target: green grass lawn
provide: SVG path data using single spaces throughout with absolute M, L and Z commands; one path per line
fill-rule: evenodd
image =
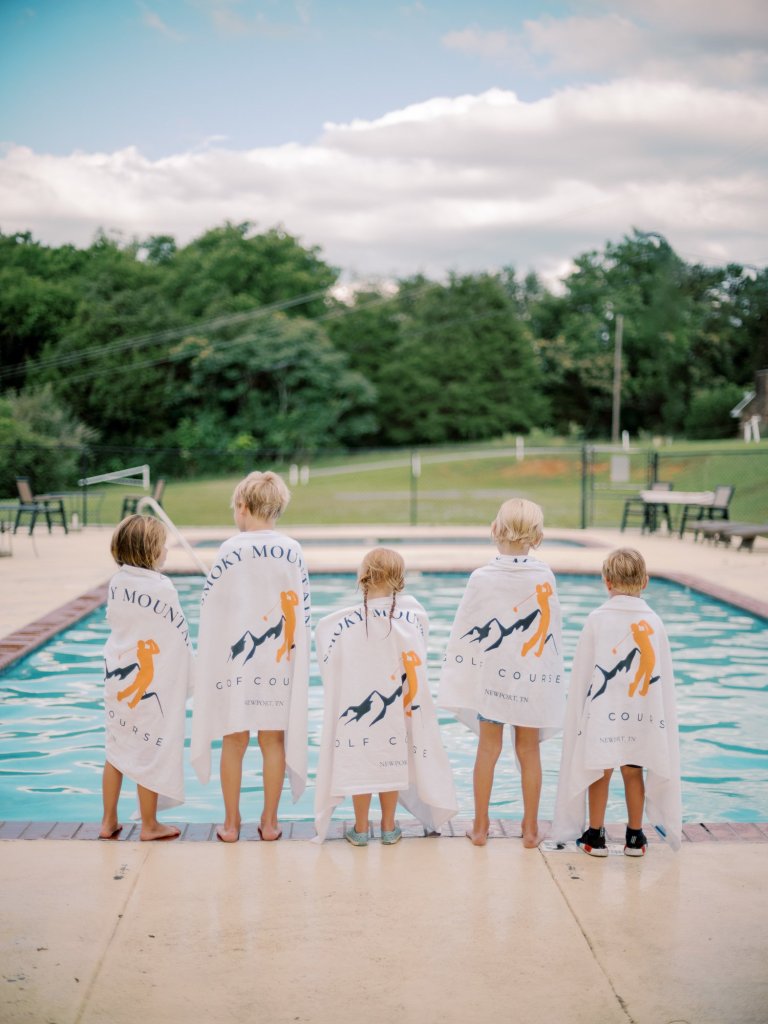
M 491 521 L 503 500 L 514 495 L 526 497 L 543 505 L 547 526 L 579 528 L 582 515 L 582 461 L 580 447 L 527 449 L 524 459 L 518 461 L 512 448 L 489 444 L 420 450 L 421 474 L 412 480 L 410 450 L 353 454 L 318 460 L 311 464 L 308 483 L 292 485 L 292 501 L 282 521 L 286 525 L 364 524 L 368 523 L 485 525 Z M 736 486 L 730 518 L 755 522 L 768 522 L 768 442 L 749 446 L 737 441 L 700 444 L 682 443 L 659 448 L 659 479 L 671 481 L 676 490 L 705 490 L 724 482 Z M 225 526 L 233 523 L 229 502 L 239 475 L 168 481 L 163 506 L 179 526 Z M 611 481 L 611 452 L 595 451 L 585 493 L 588 526 L 618 526 L 624 500 L 646 485 L 649 449 L 635 449 L 630 455 L 630 481 Z M 128 486 L 100 487 L 88 494 L 88 522 L 117 523 L 124 496 L 137 490 Z M 77 511 L 82 519 L 81 499 L 74 497 L 67 499 L 68 512 Z M 276 470 L 288 478 L 288 466 L 274 466 Z

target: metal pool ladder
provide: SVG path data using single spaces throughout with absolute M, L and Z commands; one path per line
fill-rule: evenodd
M 188 554 L 196 566 L 206 578 L 208 574 L 208 569 L 175 524 L 156 500 L 150 496 L 144 496 L 139 499 L 135 511 L 140 512 L 146 508 L 151 510 L 164 524 Z

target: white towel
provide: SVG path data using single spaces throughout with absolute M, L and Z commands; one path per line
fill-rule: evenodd
M 279 532 L 266 530 L 238 534 L 223 543 L 203 588 L 196 668 L 191 754 L 192 764 L 202 784 L 210 779 L 212 740 L 240 731 L 281 730 L 285 733 L 286 764 L 294 801 L 298 799 L 306 785 L 309 657 L 310 641 L 310 600 L 308 576 L 299 543 Z
M 422 606 L 414 598 L 400 594 L 390 623 L 391 598 L 369 600 L 367 623 L 363 603 L 323 617 L 316 629 L 317 658 L 324 688 L 324 716 L 315 799 L 316 841 L 323 842 L 335 807 L 348 795 L 397 791 L 400 803 L 430 831 L 438 831 L 458 810 L 450 764 L 440 739 L 436 712 L 429 689 L 427 673 L 428 618 Z
M 113 576 L 108 585 L 107 618 L 111 632 L 104 649 L 105 673 L 106 760 L 125 775 L 145 788 L 158 793 L 158 809 L 176 806 L 184 801 L 183 752 L 184 748 L 186 704 L 191 682 L 191 649 L 188 624 L 172 582 L 159 572 L 125 565 Z
M 680 847 L 682 825 L 679 747 L 673 668 L 668 639 L 662 622 L 642 598 L 617 594 L 589 615 L 578 643 L 572 670 L 552 838 L 561 842 L 580 837 L 586 825 L 586 797 L 588 786 L 602 776 L 604 769 L 630 764 L 646 767 L 646 816 L 674 850 Z
M 488 564 L 472 573 L 456 614 L 444 659 L 437 704 L 452 711 L 469 727 L 478 732 L 477 715 L 498 722 L 539 729 L 541 741 L 562 729 L 565 712 L 565 686 L 562 655 L 561 614 L 554 575 L 545 563 L 527 556 L 498 555 Z

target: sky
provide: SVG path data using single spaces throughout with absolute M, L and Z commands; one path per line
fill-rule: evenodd
M 0 232 L 30 231 L 43 244 L 88 246 L 100 230 L 126 241 L 170 233 L 181 245 L 226 221 L 251 223 L 257 232 L 279 225 L 341 270 L 344 281 L 488 271 L 512 266 L 521 274 L 534 269 L 550 284 L 570 270 L 574 258 L 638 230 L 661 233 L 688 262 L 768 264 L 768 8 L 764 0 L 563 0 L 540 4 L 526 0 L 12 0 L 0 0 Z

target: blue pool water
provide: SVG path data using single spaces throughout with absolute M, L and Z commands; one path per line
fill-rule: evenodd
M 685 821 L 767 821 L 768 813 L 768 627 L 765 620 L 676 584 L 653 580 L 647 591 L 648 600 L 665 622 L 671 641 L 676 669 Z M 102 649 L 107 633 L 104 611 L 100 609 L 0 674 L 0 820 L 82 821 L 100 820 L 103 756 Z M 466 574 L 426 574 L 410 577 L 408 590 L 424 604 L 430 615 L 430 680 L 435 693 L 442 654 L 466 579 Z M 605 596 L 597 577 L 562 575 L 558 582 L 564 620 L 564 643 L 567 667 L 586 616 Z M 476 739 L 448 715 L 441 719 L 443 738 L 454 770 L 461 817 L 472 816 L 472 776 Z M 310 783 L 299 804 L 293 805 L 286 790 L 280 810 L 282 818 L 313 818 L 314 779 L 322 715 L 322 691 L 314 663 L 310 699 Z M 187 762 L 187 803 L 175 812 L 176 821 L 209 822 L 221 819 L 220 792 L 215 774 L 207 787 L 199 786 Z M 519 781 L 509 740 L 499 763 L 493 795 L 492 817 L 520 817 Z M 354 599 L 353 576 L 319 574 L 311 579 L 314 620 Z M 245 761 L 242 809 L 246 821 L 257 818 L 261 808 L 260 757 L 252 748 Z M 552 817 L 561 743 L 557 738 L 542 745 L 544 776 L 541 818 Z M 201 579 L 183 576 L 176 581 L 182 603 L 196 635 Z M 618 778 L 612 788 L 607 820 L 626 820 L 621 785 Z M 133 786 L 125 785 L 120 814 L 125 819 L 134 808 Z M 348 803 L 338 810 L 340 818 L 348 813 Z

